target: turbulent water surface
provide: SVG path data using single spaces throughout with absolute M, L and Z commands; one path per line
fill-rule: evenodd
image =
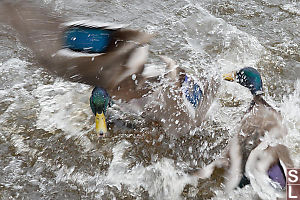
M 141 1 L 135 0 L 122 1 L 92 0 L 41 0 L 42 4 L 71 20 L 78 17 L 95 17 L 102 21 L 129 24 L 130 28 L 143 30 L 156 35 L 150 45 L 150 57 L 146 66 L 160 68 L 164 65 L 157 56 L 164 55 L 172 58 L 196 77 L 204 73 L 214 74 L 221 83 L 217 97 L 204 123 L 188 134 L 177 138 L 171 137 L 154 125 L 145 123 L 142 119 L 120 111 L 121 105 L 114 105 L 109 111 L 109 119 L 110 137 L 100 139 L 95 136 L 92 112 L 89 108 L 89 96 L 92 88 L 86 85 L 68 82 L 53 76 L 43 69 L 36 63 L 31 51 L 21 44 L 17 35 L 11 27 L 0 24 L 0 199 L 173 199 L 258 199 L 250 185 L 225 194 L 222 183 L 223 179 L 217 175 L 208 180 L 198 180 L 188 174 L 186 170 L 207 165 L 219 155 L 238 125 L 242 115 L 252 98 L 249 91 L 237 84 L 221 81 L 222 73 L 248 66 L 255 66 L 262 74 L 266 100 L 281 113 L 290 133 L 284 142 L 288 146 L 295 165 L 300 167 L 300 31 L 300 1 L 258 0 L 254 1 L 216 0 Z

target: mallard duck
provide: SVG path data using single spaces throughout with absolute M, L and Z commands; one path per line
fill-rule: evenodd
M 152 110 L 148 112 L 147 117 L 160 123 L 163 129 L 167 132 L 177 136 L 188 133 L 192 129 L 200 126 L 203 120 L 204 120 L 217 92 L 219 85 L 218 81 L 214 77 L 210 78 L 205 77 L 201 79 L 199 77 L 195 78 L 185 72 L 185 70 L 177 65 L 173 60 L 167 57 L 162 57 L 162 58 L 166 64 L 167 73 L 164 77 L 164 82 L 152 92 L 150 98 L 145 105 L 146 110 Z M 167 82 L 167 84 L 163 83 Z
M 13 26 L 18 33 L 22 41 L 30 48 L 41 65 L 56 75 L 72 81 L 88 84 L 95 87 L 90 98 L 90 106 L 95 116 L 96 126 L 96 132 L 102 135 L 107 133 L 105 118 L 106 111 L 112 101 L 120 99 L 129 105 L 121 107 L 130 107 L 132 112 L 140 108 L 145 115 L 145 118 L 160 122 L 166 132 L 181 133 L 188 131 L 193 126 L 198 125 L 202 122 L 216 91 L 217 87 L 209 87 L 213 81 L 205 81 L 204 88 L 200 89 L 200 85 L 191 76 L 186 74 L 182 69 L 176 66 L 172 60 L 164 58 L 167 63 L 168 72 L 164 75 L 149 77 L 144 76 L 143 72 L 148 53 L 148 48 L 145 44 L 149 42 L 151 35 L 140 31 L 126 29 L 123 25 L 119 25 L 88 20 L 79 20 L 71 22 L 64 22 L 63 18 L 52 13 L 31 2 L 24 1 L 13 3 L 4 1 L 0 3 L 1 20 Z M 164 77 L 172 82 L 165 86 L 161 81 Z M 154 83 L 158 83 L 156 87 L 154 87 Z
M 234 72 L 229 73 L 224 75 L 224 79 L 228 81 L 233 81 L 238 83 L 243 86 L 248 88 L 253 96 L 253 99 L 247 111 L 242 120 L 236 135 L 232 139 L 221 157 L 202 169 L 200 169 L 195 173 L 201 178 L 207 178 L 211 176 L 215 168 L 223 168 L 227 170 L 226 181 L 226 189 L 231 190 L 237 187 L 241 188 L 250 183 L 261 198 L 275 197 L 281 197 L 284 195 L 283 191 L 285 187 L 285 182 L 286 168 L 294 166 L 290 158 L 288 150 L 285 146 L 275 141 L 284 137 L 287 133 L 287 129 L 282 123 L 282 116 L 263 99 L 263 86 L 260 74 L 257 70 L 251 67 L 247 67 Z
M 89 20 L 81 20 L 66 22 L 60 17 L 39 5 L 29 1 L 21 1 L 13 3 L 6 1 L 0 2 L 0 20 L 14 27 L 22 41 L 26 45 L 32 50 L 39 63 L 48 70 L 56 75 L 71 81 L 83 83 L 95 86 L 90 99 L 90 105 L 96 120 L 96 131 L 101 134 L 105 134 L 107 131 L 105 120 L 105 113 L 111 101 L 111 96 L 126 101 L 134 98 L 138 98 L 145 94 L 149 89 L 143 86 L 143 81 L 144 77 L 141 74 L 144 68 L 148 53 L 148 48 L 144 45 L 150 40 L 151 35 L 140 31 L 125 29 L 123 25 L 119 25 Z M 131 76 L 136 73 L 134 81 Z M 135 84 L 139 81 L 139 85 Z

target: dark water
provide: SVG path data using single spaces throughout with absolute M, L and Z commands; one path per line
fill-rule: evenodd
M 198 180 L 188 175 L 186 171 L 191 168 L 204 166 L 218 156 L 232 135 L 251 99 L 251 95 L 246 89 L 234 84 L 222 82 L 216 99 L 204 123 L 189 134 L 174 139 L 154 124 L 148 124 L 140 118 L 120 111 L 123 105 L 115 105 L 109 112 L 110 137 L 99 140 L 93 133 L 94 127 L 92 113 L 89 108 L 89 96 L 92 88 L 85 85 L 68 82 L 52 76 L 37 65 L 31 52 L 20 43 L 13 29 L 1 24 L 0 33 L 0 166 L 0 199 L 170 199 L 256 199 L 255 191 L 248 186 L 241 190 L 236 190 L 228 194 L 223 193 L 222 180 L 218 173 L 208 180 Z M 300 110 L 300 26 L 300 5 L 298 1 L 232 1 L 205 0 L 201 1 L 135 1 L 57 0 L 42 0 L 43 4 L 54 9 L 68 20 L 78 17 L 95 17 L 99 20 L 127 24 L 130 28 L 141 29 L 157 35 L 151 43 L 148 67 L 162 68 L 163 64 L 157 56 L 166 54 L 197 77 L 204 73 L 217 74 L 215 78 L 220 80 L 222 73 L 246 66 L 255 66 L 262 74 L 267 101 L 281 112 L 289 130 L 289 135 L 285 141 L 290 150 L 296 166 L 300 166 L 299 152 Z

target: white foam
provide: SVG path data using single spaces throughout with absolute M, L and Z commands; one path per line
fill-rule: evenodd
M 233 70 L 247 66 L 252 66 L 256 64 L 265 50 L 258 40 L 258 39 L 246 33 L 227 23 L 223 20 L 215 17 L 205 10 L 200 5 L 195 5 L 201 12 L 198 13 L 187 18 L 184 22 L 189 32 L 187 39 L 188 43 L 192 48 L 195 51 L 205 55 L 205 57 L 211 57 L 213 64 L 210 68 L 214 68 L 220 73 L 228 72 Z
M 39 128 L 49 132 L 54 132 L 59 129 L 63 131 L 67 139 L 71 137 L 79 138 L 82 145 L 89 149 L 93 147 L 86 135 L 90 130 L 94 128 L 93 124 L 91 119 L 93 115 L 91 110 L 89 106 L 89 97 L 91 93 L 91 88 L 88 86 L 83 84 L 67 82 L 57 78 L 53 84 L 45 85 L 40 85 L 33 91 L 33 95 L 37 98 L 40 105 L 40 110 L 36 124 L 37 128 Z
M 28 74 L 28 69 L 27 71 L 26 67 L 28 64 L 28 62 L 21 60 L 17 58 L 11 58 L 1 64 L 0 71 L 1 76 L 0 79 L 0 83 L 4 82 L 2 83 L 4 84 L 0 86 L 0 90 L 1 89 L 4 87 L 8 89 L 12 88 L 12 87 L 16 88 L 17 87 L 21 88 L 22 87 L 27 83 L 26 75 Z
M 155 199 L 168 199 L 172 200 L 181 199 L 181 194 L 186 184 L 191 184 L 195 186 L 197 183 L 196 179 L 184 173 L 174 165 L 174 161 L 169 159 L 163 159 L 146 167 L 139 165 L 136 166 L 131 169 L 129 168 L 130 162 L 128 159 L 124 158 L 124 151 L 132 145 L 124 139 L 113 148 L 113 158 L 108 170 L 107 175 L 97 173 L 93 176 L 83 173 L 76 172 L 74 167 L 66 168 L 68 167 L 63 167 L 58 170 L 56 174 L 56 182 L 66 182 L 73 181 L 81 185 L 87 185 L 90 187 L 86 187 L 87 192 L 97 192 L 100 199 L 103 192 L 103 188 L 107 185 L 117 187 L 120 191 L 123 185 L 125 185 L 133 195 L 137 195 L 137 191 L 142 187 L 149 193 L 149 196 Z
M 125 184 L 129 186 L 132 192 L 139 188 L 141 186 L 148 191 L 149 195 L 157 199 L 181 199 L 181 194 L 186 184 L 190 183 L 194 185 L 197 183 L 196 179 L 184 173 L 180 170 L 175 167 L 173 160 L 167 159 L 165 158 L 161 160 L 146 167 L 139 165 L 136 166 L 130 170 L 128 168 L 128 162 L 122 158 L 124 153 L 121 149 L 128 147 L 129 143 L 124 141 L 114 147 L 113 154 L 114 152 L 114 158 L 112 161 L 108 172 L 107 179 L 110 183 L 120 188 L 121 184 Z
M 250 185 L 248 185 L 243 188 L 242 189 L 238 188 L 229 192 L 226 192 L 222 190 L 216 190 L 215 192 L 216 196 L 211 199 L 213 200 L 220 200 L 237 199 L 249 199 L 249 200 L 253 199 L 257 199 L 258 197 L 254 190 L 253 189 Z
M 300 114 L 299 116 L 300 110 L 300 79 L 299 79 L 294 83 L 294 87 L 295 91 L 292 93 L 284 97 L 280 107 L 280 111 L 283 117 L 283 123 L 287 126 L 288 130 L 288 135 L 286 139 L 286 146 L 289 148 L 295 167 L 300 167 L 300 156 L 299 158 L 300 150 L 300 136 L 299 138 L 300 130 Z
M 300 3 L 298 2 L 294 2 L 289 4 L 285 4 L 281 6 L 280 6 L 283 10 L 288 12 L 292 14 L 300 15 Z

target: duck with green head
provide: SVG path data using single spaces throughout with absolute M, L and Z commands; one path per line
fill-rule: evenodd
M 103 23 L 95 20 L 85 19 L 68 22 L 64 21 L 65 17 L 56 14 L 44 7 L 31 1 L 20 1 L 16 2 L 4 1 L 0 1 L 0 21 L 11 25 L 19 35 L 22 42 L 30 48 L 34 54 L 38 62 L 36 65 L 44 67 L 55 75 L 62 77 L 70 81 L 87 84 L 95 87 L 90 98 L 90 106 L 95 116 L 96 126 L 96 132 L 102 135 L 107 134 L 107 129 L 105 119 L 107 108 L 111 103 L 110 96 L 127 101 L 134 98 L 138 98 L 145 94 L 149 89 L 144 86 L 143 82 L 144 78 L 141 74 L 144 68 L 148 53 L 148 49 L 147 44 L 152 36 L 141 31 L 126 29 L 124 25 L 119 25 L 111 23 Z M 136 79 L 132 80 L 132 74 L 136 74 Z M 137 81 L 142 89 L 137 89 Z
M 128 106 L 133 113 L 140 107 L 147 119 L 161 122 L 162 129 L 171 134 L 183 134 L 189 131 L 191 127 L 199 126 L 203 119 L 216 92 L 217 86 L 213 81 L 203 80 L 203 87 L 190 77 L 186 76 L 185 71 L 175 65 L 173 61 L 167 61 L 170 72 L 166 73 L 171 82 L 167 88 L 161 82 L 162 74 L 150 77 L 143 74 L 148 54 L 148 48 L 146 44 L 150 41 L 152 35 L 139 31 L 126 29 L 123 25 L 118 25 L 110 23 L 102 23 L 88 19 L 65 22 L 64 18 L 31 1 L 20 1 L 16 2 L 0 1 L 0 20 L 12 26 L 20 37 L 21 41 L 31 49 L 38 61 L 38 66 L 43 66 L 55 75 L 59 76 L 71 81 L 87 84 L 95 87 L 90 98 L 90 106 L 95 116 L 96 126 L 96 132 L 102 135 L 106 135 L 107 131 L 105 115 L 112 99 L 122 101 L 122 108 Z M 157 83 L 157 87 L 152 87 Z
M 263 94 L 263 86 L 260 74 L 259 73 L 255 68 L 250 67 L 246 67 L 244 68 L 243 68 L 238 71 L 236 71 L 226 74 L 223 75 L 224 79 L 228 81 L 235 81 L 241 85 L 248 88 L 250 91 L 252 95 L 256 96 L 262 94 Z
M 246 67 L 236 71 L 223 75 L 224 80 L 238 83 L 243 86 L 248 88 L 253 96 L 253 99 L 246 113 L 243 117 L 238 127 L 236 135 L 232 138 L 222 156 L 203 169 L 199 169 L 196 174 L 201 178 L 207 178 L 211 176 L 215 168 L 224 168 L 226 172 L 226 189 L 231 190 L 237 187 L 241 188 L 250 183 L 261 198 L 274 198 L 274 196 L 280 197 L 284 196 L 285 185 L 286 181 L 286 168 L 294 166 L 289 154 L 288 148 L 283 145 L 278 143 L 277 139 L 283 138 L 287 133 L 287 128 L 283 125 L 281 115 L 266 102 L 263 98 L 263 86 L 260 73 L 254 68 L 250 67 Z
M 108 107 L 111 106 L 112 101 L 109 95 L 106 91 L 105 89 L 99 87 L 95 87 L 92 92 L 92 94 L 90 98 L 90 106 L 94 115 L 95 115 L 96 133 L 100 135 L 101 136 L 105 136 L 107 133 L 106 117 L 105 117 L 107 110 Z

